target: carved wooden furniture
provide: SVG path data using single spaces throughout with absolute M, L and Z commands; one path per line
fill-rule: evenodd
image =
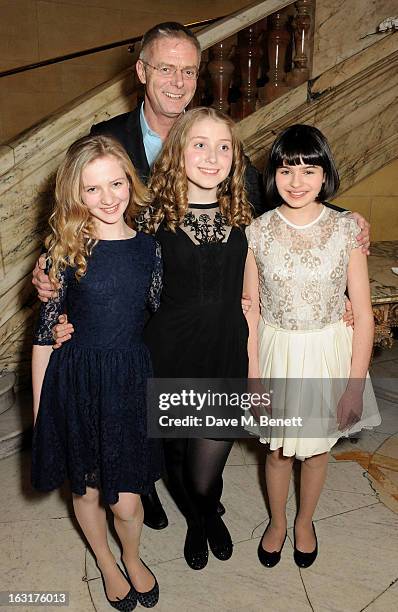
M 371 247 L 371 254 L 369 258 L 369 273 L 371 289 L 371 297 L 373 310 L 375 321 L 375 335 L 374 344 L 386 348 L 391 348 L 392 344 L 392 327 L 398 327 L 398 276 L 391 271 L 391 267 L 398 267 L 398 241 L 382 241 L 373 243 Z

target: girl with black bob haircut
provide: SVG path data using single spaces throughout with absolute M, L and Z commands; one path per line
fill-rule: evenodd
M 321 203 L 334 196 L 339 188 L 340 180 L 329 145 L 324 135 L 315 127 L 302 124 L 295 124 L 285 129 L 274 142 L 270 151 L 268 163 L 264 172 L 264 180 L 266 196 L 266 200 L 274 206 L 281 205 L 283 201 L 277 189 L 275 179 L 277 169 L 285 165 L 294 166 L 302 164 L 322 167 L 324 174 L 324 182 L 316 200 Z
M 366 252 L 362 251 L 357 240 L 358 228 L 354 219 L 325 205 L 325 199 L 334 195 L 339 185 L 339 178 L 328 143 L 319 130 L 309 125 L 294 125 L 284 131 L 272 146 L 266 174 L 266 186 L 270 204 L 278 206 L 254 220 L 246 230 L 248 249 L 244 278 L 244 294 L 250 297 L 252 305 L 247 315 L 248 330 L 249 379 L 262 379 L 265 388 L 273 392 L 270 410 L 275 423 L 281 418 L 283 426 L 266 425 L 257 431 L 261 442 L 268 445 L 265 472 L 271 519 L 259 543 L 258 556 L 262 565 L 269 568 L 279 563 L 287 532 L 286 508 L 294 459 L 301 462 L 298 507 L 293 529 L 294 541 L 294 561 L 299 568 L 310 568 L 318 554 L 318 543 L 313 519 L 326 477 L 329 453 L 340 437 L 380 425 L 380 417 L 368 373 L 368 368 L 373 345 L 374 324 L 371 304 Z M 344 320 L 346 288 L 352 305 L 355 327 L 346 327 Z M 299 417 L 300 421 L 294 425 L 293 417 Z

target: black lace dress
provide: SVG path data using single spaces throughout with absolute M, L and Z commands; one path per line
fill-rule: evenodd
M 147 493 L 161 474 L 161 454 L 158 441 L 146 438 L 146 379 L 153 374 L 149 352 L 142 338 L 147 303 L 154 311 L 159 303 L 162 282 L 160 249 L 153 237 L 138 232 L 134 239 L 99 241 L 90 257 L 86 275 L 77 283 L 72 268 L 68 267 L 62 276 L 62 283 L 58 298 L 41 305 L 40 317 L 33 344 L 53 345 L 52 330 L 59 314 L 66 312 L 75 329 L 71 340 L 52 353 L 46 372 L 41 394 L 40 406 L 33 437 L 32 462 L 32 483 L 35 488 L 47 491 L 57 488 L 68 478 L 73 492 L 80 495 L 84 494 L 87 486 L 101 488 L 103 503 L 112 504 L 117 502 L 119 492 Z
M 239 228 L 227 226 L 217 203 L 207 205 L 191 204 L 182 224 L 175 233 L 168 231 L 161 224 L 156 236 L 161 245 L 164 270 L 163 285 L 160 307 L 150 320 L 145 331 L 145 339 L 151 353 L 155 376 L 171 378 L 201 377 L 224 378 L 247 378 L 248 359 L 247 354 L 248 327 L 241 306 L 244 267 L 247 253 L 247 242 L 244 231 Z

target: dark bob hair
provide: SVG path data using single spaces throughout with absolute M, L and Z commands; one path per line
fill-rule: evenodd
M 340 184 L 339 176 L 335 164 L 329 145 L 324 135 L 315 127 L 303 124 L 295 124 L 284 130 L 274 142 L 271 148 L 268 161 L 264 173 L 264 183 L 267 202 L 272 206 L 281 205 L 283 201 L 277 190 L 275 178 L 277 169 L 286 165 L 292 166 L 301 164 L 321 166 L 324 171 L 324 183 L 315 201 L 323 202 L 334 196 L 338 189 Z

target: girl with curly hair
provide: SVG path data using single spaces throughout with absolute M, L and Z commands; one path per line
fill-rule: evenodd
M 245 157 L 232 120 L 214 109 L 200 107 L 186 112 L 174 125 L 155 164 L 149 186 L 154 198 L 150 226 L 157 228 L 156 236 L 161 245 L 164 268 L 164 283 L 160 306 L 146 327 L 145 340 L 151 352 L 155 376 L 159 378 L 246 378 L 248 365 L 247 346 L 248 330 L 241 304 L 243 277 L 247 252 L 247 242 L 243 228 L 251 222 L 252 212 L 244 190 Z M 222 490 L 222 473 L 234 440 L 189 438 L 185 439 L 166 439 L 164 443 L 168 481 L 171 491 L 187 522 L 184 556 L 189 566 L 197 570 L 204 568 L 208 559 L 208 542 L 214 555 L 221 560 L 227 560 L 232 554 L 232 541 L 228 530 L 217 510 Z
M 156 444 L 146 436 L 145 382 L 152 373 L 149 352 L 142 339 L 147 302 L 154 310 L 158 306 L 161 287 L 161 264 L 159 247 L 153 237 L 129 228 L 123 215 L 135 216 L 141 207 L 149 205 L 148 195 L 123 148 L 109 137 L 89 136 L 76 141 L 69 149 L 57 172 L 54 211 L 50 219 L 51 232 L 46 241 L 50 280 L 58 283 L 58 296 L 41 305 L 39 320 L 34 339 L 32 370 L 35 421 L 32 456 L 32 484 L 39 490 L 49 491 L 61 486 L 67 477 L 70 481 L 75 515 L 94 554 L 102 576 L 107 599 L 114 608 L 126 611 L 134 609 L 138 601 L 148 608 L 156 603 L 159 591 L 156 578 L 139 558 L 139 546 L 143 517 L 140 494 L 149 491 L 160 476 L 160 453 Z M 74 323 L 73 339 L 57 351 L 52 351 L 53 340 L 52 329 L 59 315 L 66 311 Z M 118 566 L 108 544 L 106 514 L 103 504 L 108 504 L 113 512 L 115 528 L 121 542 L 125 574 Z

